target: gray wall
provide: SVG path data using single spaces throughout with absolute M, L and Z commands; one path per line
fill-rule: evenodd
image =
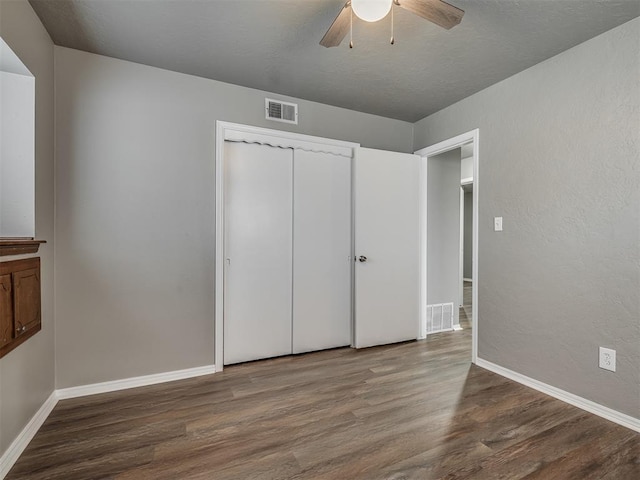
M 56 47 L 57 195 L 57 261 L 56 279 L 57 357 L 57 388 L 61 388 L 213 364 L 214 360 L 214 164 L 216 119 L 357 142 L 366 147 L 411 152 L 413 124 L 299 100 L 300 125 L 294 126 L 264 120 L 264 98 L 267 93 L 64 48 Z
M 427 305 L 453 302 L 454 308 L 454 325 L 459 324 L 459 298 L 460 226 L 460 186 L 461 154 L 460 147 L 430 158 L 427 163 Z
M 26 0 L 1 0 L 0 5 L 0 35 L 36 77 L 36 123 L 35 127 L 36 197 L 36 237 L 48 241 L 40 248 L 42 295 L 42 331 L 0 360 L 0 454 L 5 451 L 52 392 L 54 388 L 54 319 L 53 312 L 54 190 L 53 175 L 54 159 L 54 101 L 53 44 L 37 17 Z M 1 262 L 20 257 L 2 257 Z
M 463 278 L 472 279 L 472 266 L 473 244 L 473 191 L 465 192 L 464 195 L 464 223 L 463 246 L 464 244 L 463 253 Z
M 415 123 L 415 150 L 479 127 L 479 354 L 481 358 L 633 416 L 640 416 L 640 147 L 640 19 L 635 19 Z M 617 349 L 617 373 L 598 369 L 598 345 Z M 504 216 L 504 232 L 492 232 L 492 216 Z

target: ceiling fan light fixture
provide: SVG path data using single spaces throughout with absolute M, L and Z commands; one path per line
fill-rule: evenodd
M 361 19 L 368 22 L 375 22 L 380 20 L 388 14 L 391 8 L 393 0 L 351 0 L 351 6 L 355 15 Z

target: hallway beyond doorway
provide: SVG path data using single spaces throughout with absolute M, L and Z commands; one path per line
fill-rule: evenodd
M 472 302 L 472 282 L 465 280 L 463 287 L 463 300 L 462 305 L 459 309 L 460 327 L 463 329 L 472 329 L 472 311 L 473 307 Z

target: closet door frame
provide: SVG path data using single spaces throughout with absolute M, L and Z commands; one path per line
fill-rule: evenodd
M 294 133 L 220 121 L 216 121 L 215 181 L 215 257 L 215 273 L 214 292 L 215 302 L 214 321 L 215 349 L 214 354 L 216 371 L 222 371 L 224 366 L 224 244 L 225 235 L 224 214 L 225 186 L 224 177 L 225 166 L 224 149 L 225 141 L 251 141 L 284 148 L 300 148 L 308 150 L 330 152 L 353 157 L 353 151 L 361 144 Z M 351 321 L 353 324 L 353 298 L 352 307 Z M 353 292 L 353 268 L 351 278 Z

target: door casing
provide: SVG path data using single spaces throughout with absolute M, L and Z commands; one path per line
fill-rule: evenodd
M 473 143 L 473 200 L 472 271 L 472 361 L 475 365 L 477 360 L 478 338 L 479 325 L 478 316 L 478 214 L 478 202 L 480 181 L 479 174 L 479 150 L 480 146 L 479 137 L 479 129 L 475 129 L 419 150 L 413 153 L 421 156 L 420 189 L 421 205 L 420 223 L 421 237 L 420 274 L 421 309 L 420 313 L 421 321 L 420 338 L 426 338 L 427 272 L 427 201 L 427 163 L 429 158 L 462 146 L 469 143 Z

